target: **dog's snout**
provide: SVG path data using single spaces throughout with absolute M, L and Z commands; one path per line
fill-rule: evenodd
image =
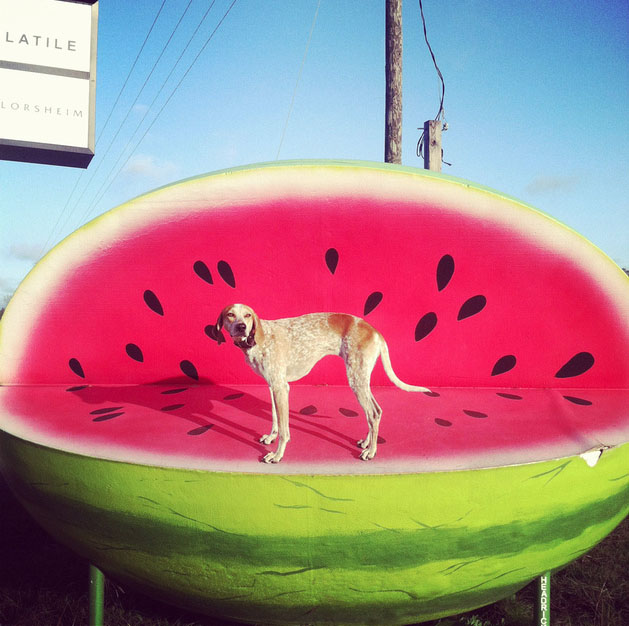
M 240 322 L 235 325 L 235 330 L 238 332 L 245 332 L 246 330 L 246 325 L 244 322 Z

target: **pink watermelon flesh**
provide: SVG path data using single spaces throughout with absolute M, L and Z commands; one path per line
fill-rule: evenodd
M 629 367 L 628 281 L 586 241 L 549 219 L 508 199 L 445 179 L 375 169 L 304 167 L 300 168 L 297 186 L 289 167 L 238 173 L 232 185 L 216 177 L 184 182 L 132 202 L 74 236 L 84 238 L 84 256 L 64 255 L 64 244 L 37 276 L 44 291 L 25 294 L 33 325 L 4 373 L 5 383 L 42 386 L 37 389 L 4 389 L 4 403 L 11 415 L 7 429 L 92 450 L 95 455 L 120 457 L 140 450 L 152 458 L 203 459 L 209 464 L 260 457 L 266 448 L 256 440 L 269 429 L 269 399 L 265 383 L 246 366 L 240 349 L 215 343 L 213 325 L 225 304 L 244 301 L 267 320 L 318 311 L 341 311 L 365 317 L 387 339 L 394 368 L 403 381 L 436 389 L 435 397 L 407 393 L 394 388 L 378 364 L 371 381 L 384 411 L 380 457 L 427 467 L 456 467 L 519 462 L 628 441 Z M 291 390 L 293 438 L 284 461 L 310 459 L 330 463 L 358 457 L 355 441 L 365 435 L 365 420 L 347 385 L 342 359 L 327 357 Z M 20 323 L 17 307 L 8 311 L 2 340 Z M 405 195 L 380 185 L 397 176 Z M 326 177 L 342 177 L 343 185 L 325 189 Z M 610 281 L 601 280 L 601 263 Z
M 627 413 L 629 392 L 622 390 L 580 390 L 577 397 L 574 390 L 439 388 L 431 394 L 406 394 L 390 386 L 373 389 L 384 413 L 380 431 L 378 456 L 367 464 L 358 461 L 360 451 L 355 442 L 365 436 L 366 424 L 361 410 L 349 388 L 296 385 L 291 388 L 291 441 L 281 465 L 281 472 L 307 472 L 318 466 L 318 472 L 411 472 L 476 468 L 528 462 L 532 459 L 559 458 L 594 448 L 626 441 L 627 429 L 620 426 L 618 417 Z M 21 418 L 16 433 L 26 439 L 42 438 L 54 447 L 67 448 L 69 436 L 73 439 L 73 451 L 99 457 L 126 459 L 150 464 L 219 470 L 236 466 L 243 471 L 269 471 L 269 466 L 258 462 L 270 449 L 257 441 L 261 435 L 270 431 L 271 407 L 265 386 L 190 385 L 180 384 L 126 386 L 22 387 L 0 390 L 0 401 L 11 414 Z M 42 419 L 54 405 L 57 419 Z M 60 417 L 67 430 L 59 430 Z

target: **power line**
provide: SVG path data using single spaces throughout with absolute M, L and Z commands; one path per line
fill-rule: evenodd
M 98 200 L 102 197 L 101 193 L 107 184 L 107 190 L 120 171 L 120 169 L 111 180 L 108 185 L 111 175 L 136 136 L 139 129 L 149 113 L 152 109 L 155 103 L 188 49 L 191 43 L 209 14 L 214 5 L 216 0 L 212 0 L 209 6 L 199 21 L 196 27 L 179 56 L 154 97 L 152 102 L 147 108 L 128 141 L 120 153 L 118 158 L 112 166 L 100 187 L 94 195 L 92 201 L 88 206 L 81 221 L 82 223 L 92 211 Z M 128 162 L 132 152 L 128 157 L 123 166 Z
M 94 175 L 103 162 L 115 140 L 118 136 L 122 128 L 126 122 L 138 101 L 140 96 L 154 72 L 161 59 L 169 45 L 174 35 L 190 7 L 193 0 L 189 0 L 188 4 L 185 9 L 174 28 L 173 28 L 167 41 L 144 81 L 141 87 L 137 93 L 134 100 L 131 105 L 130 105 L 124 118 L 118 127 L 105 152 L 102 156 L 98 166 L 94 172 Z
M 104 125 L 97 139 L 97 143 L 104 132 L 117 105 L 122 94 L 139 59 L 161 13 L 167 0 L 162 0 L 160 7 L 139 50 L 123 84 L 120 90 Z
M 286 119 L 284 125 L 276 156 L 276 160 L 278 160 L 284 140 L 287 128 L 294 104 L 296 93 L 298 88 L 305 64 L 309 49 L 321 4 L 321 0 L 319 0 L 315 12 L 306 46 L 293 92 Z
M 113 113 L 117 106 L 121 96 L 134 70 L 147 42 L 164 7 L 166 0 L 162 0 L 161 4 L 129 71 L 123 84 L 118 93 L 115 101 L 111 108 L 107 118 L 96 140 L 96 145 L 98 145 L 99 141 L 108 125 Z M 60 213 L 56 222 L 51 230 L 48 238 L 42 248 L 42 256 L 48 247 L 56 233 L 62 218 L 67 209 L 80 181 L 83 177 L 86 170 L 82 170 L 75 183 Z M 62 225 L 61 230 L 65 227 L 76 208 L 80 199 L 80 197 Z M 95 173 L 94 170 L 84 189 L 87 189 Z
M 203 52 L 223 23 L 238 0 L 233 0 L 228 8 L 193 60 L 156 115 L 144 132 L 123 164 L 119 168 L 107 187 L 92 205 L 89 210 L 92 211 L 94 206 L 97 205 L 110 188 L 114 181 L 128 162 L 135 151 L 144 139 L 181 85 L 184 80 Z
M 104 162 L 120 132 L 125 124 L 159 63 L 188 11 L 193 0 L 189 0 L 187 5 L 177 23 L 171 31 L 169 36 L 159 55 L 158 56 L 131 104 L 128 108 L 125 117 L 119 125 L 115 133 L 101 157 L 88 182 L 76 202 L 75 209 L 81 201 L 99 169 Z M 111 168 L 105 179 L 111 173 Z M 89 212 L 89 207 L 88 210 L 84 215 Z

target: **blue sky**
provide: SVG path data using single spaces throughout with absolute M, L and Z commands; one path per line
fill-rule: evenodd
M 195 63 L 189 66 L 234 0 L 217 0 L 164 87 L 159 91 L 211 1 L 193 0 L 148 81 L 147 77 L 187 6 L 189 0 L 167 0 L 133 72 L 128 74 L 161 4 L 161 0 L 104 0 L 100 1 L 96 110 L 96 155 L 87 170 L 0 161 L 0 306 L 45 251 L 94 216 L 158 186 L 201 173 L 256 162 L 279 159 L 324 158 L 383 160 L 384 98 L 384 0 L 322 0 L 299 84 L 295 89 L 318 0 L 238 0 Z M 530 203 L 585 235 L 620 265 L 629 266 L 629 2 L 614 0 L 512 0 L 423 0 L 429 38 L 446 82 L 445 116 L 450 128 L 443 136 L 445 173 L 483 184 Z M 440 85 L 424 40 L 417 0 L 404 0 L 404 103 L 403 164 L 423 167 L 415 152 L 420 126 L 438 112 Z M 282 143 L 282 136 L 293 95 L 294 103 Z

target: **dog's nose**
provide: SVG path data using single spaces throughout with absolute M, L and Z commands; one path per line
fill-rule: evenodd
M 246 328 L 246 324 L 241 322 L 237 324 L 236 325 L 235 327 L 238 332 L 245 332 Z

